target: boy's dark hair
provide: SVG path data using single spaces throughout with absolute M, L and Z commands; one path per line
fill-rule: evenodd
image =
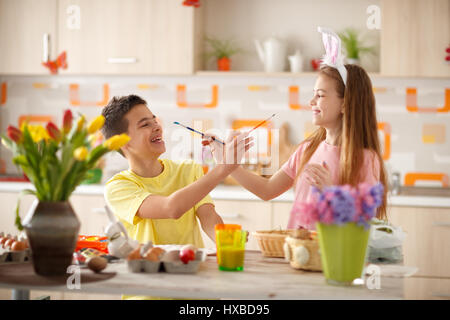
M 125 116 L 134 106 L 142 104 L 147 105 L 146 101 L 140 97 L 136 95 L 130 95 L 126 96 L 118 97 L 113 97 L 106 106 L 102 109 L 102 114 L 105 118 L 105 122 L 102 128 L 102 132 L 106 140 L 107 139 L 117 134 L 127 133 L 128 129 L 128 122 L 125 118 Z

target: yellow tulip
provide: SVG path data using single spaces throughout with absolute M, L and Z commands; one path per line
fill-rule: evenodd
M 92 134 L 96 132 L 104 125 L 105 119 L 103 115 L 101 115 L 97 117 L 90 122 L 87 129 L 89 134 Z
M 46 129 L 41 125 L 30 125 L 28 124 L 27 126 L 30 133 L 32 139 L 35 143 L 39 143 L 42 140 L 48 141 L 50 138 L 50 137 Z
M 86 147 L 82 146 L 83 147 L 78 147 L 74 152 L 74 158 L 79 161 L 84 161 L 86 158 L 88 154 L 88 149 Z
M 108 149 L 111 150 L 118 150 L 129 142 L 131 138 L 126 134 L 119 134 L 121 135 L 116 135 L 112 137 L 105 141 L 103 145 Z
M 84 115 L 80 115 L 82 116 L 77 120 L 77 132 L 80 132 L 82 130 L 86 120 L 85 119 Z

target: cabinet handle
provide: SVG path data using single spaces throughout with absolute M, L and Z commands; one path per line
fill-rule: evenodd
M 44 33 L 43 38 L 43 62 L 45 63 L 49 61 L 50 59 L 50 34 L 46 33 Z
M 241 217 L 239 213 L 222 213 L 219 215 L 223 218 L 233 219 Z
M 433 226 L 438 227 L 450 227 L 450 222 L 433 222 Z
M 433 291 L 431 295 L 434 297 L 450 298 L 450 294 L 444 293 L 434 292 Z
M 133 57 L 118 57 L 116 58 L 108 58 L 107 61 L 108 63 L 113 64 L 130 64 L 137 63 L 137 58 Z

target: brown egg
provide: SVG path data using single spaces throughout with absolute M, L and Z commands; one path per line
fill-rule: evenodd
M 2 247 L 3 249 L 4 247 L 4 245 L 7 240 L 9 240 L 10 237 L 6 236 L 5 235 L 2 239 L 1 237 L 0 244 Z
M 153 261 L 160 261 L 165 252 L 166 251 L 161 248 L 157 247 L 152 247 L 154 248 L 150 248 L 145 254 L 144 257 L 146 260 Z
M 10 250 L 11 246 L 15 240 L 13 239 L 15 238 L 9 238 L 4 244 L 4 248 Z
M 159 258 L 157 254 L 153 252 L 147 252 L 144 256 L 143 258 L 149 261 L 158 262 L 159 260 Z
M 97 273 L 101 272 L 102 270 L 106 268 L 107 264 L 107 260 L 104 258 L 100 257 L 96 256 L 98 257 L 93 257 L 88 260 L 87 263 L 88 268 L 93 271 Z
M 26 249 L 26 246 L 24 242 L 20 241 L 14 241 L 11 246 L 11 250 L 14 251 L 22 251 Z
M 140 252 L 141 244 L 136 248 L 136 249 L 131 252 L 130 253 L 127 258 L 129 260 L 133 260 L 142 259 Z

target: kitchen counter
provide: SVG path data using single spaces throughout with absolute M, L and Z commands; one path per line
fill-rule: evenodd
M 415 268 L 410 268 L 399 265 L 380 265 L 380 284 L 379 289 L 370 289 L 365 285 L 349 287 L 333 286 L 326 284 L 323 272 L 307 272 L 293 269 L 284 259 L 263 257 L 259 251 L 246 251 L 244 267 L 244 272 L 226 272 L 218 270 L 216 256 L 207 256 L 196 274 L 171 274 L 163 272 L 149 274 L 143 273 L 132 273 L 128 271 L 126 262 L 110 263 L 102 273 L 117 273 L 112 277 L 105 277 L 107 280 L 80 284 L 80 289 L 71 290 L 65 285 L 28 285 L 7 276 L 7 280 L 0 283 L 0 287 L 11 288 L 18 290 L 35 290 L 66 291 L 92 293 L 160 296 L 165 297 L 201 298 L 214 299 L 221 298 L 244 299 L 404 299 L 404 280 L 415 272 Z M 82 279 L 84 273 L 92 274 L 93 272 L 84 268 L 80 270 Z M 34 276 L 30 265 L 27 272 L 27 277 Z M 1 272 L 15 272 L 5 269 Z M 0 266 L 0 270 L 5 266 Z
M 450 208 L 450 197 L 442 197 L 426 195 L 388 195 L 388 205 L 395 206 L 420 207 L 433 207 Z M 238 200 L 261 201 L 258 197 L 240 186 L 232 186 L 218 185 L 210 194 L 214 200 Z M 19 182 L 0 182 L 0 192 L 20 192 L 21 190 L 34 188 L 31 183 Z M 81 195 L 103 195 L 104 186 L 99 184 L 94 185 L 79 185 L 74 192 L 74 194 Z M 294 193 L 292 189 L 270 201 L 273 202 L 293 202 L 294 198 Z

